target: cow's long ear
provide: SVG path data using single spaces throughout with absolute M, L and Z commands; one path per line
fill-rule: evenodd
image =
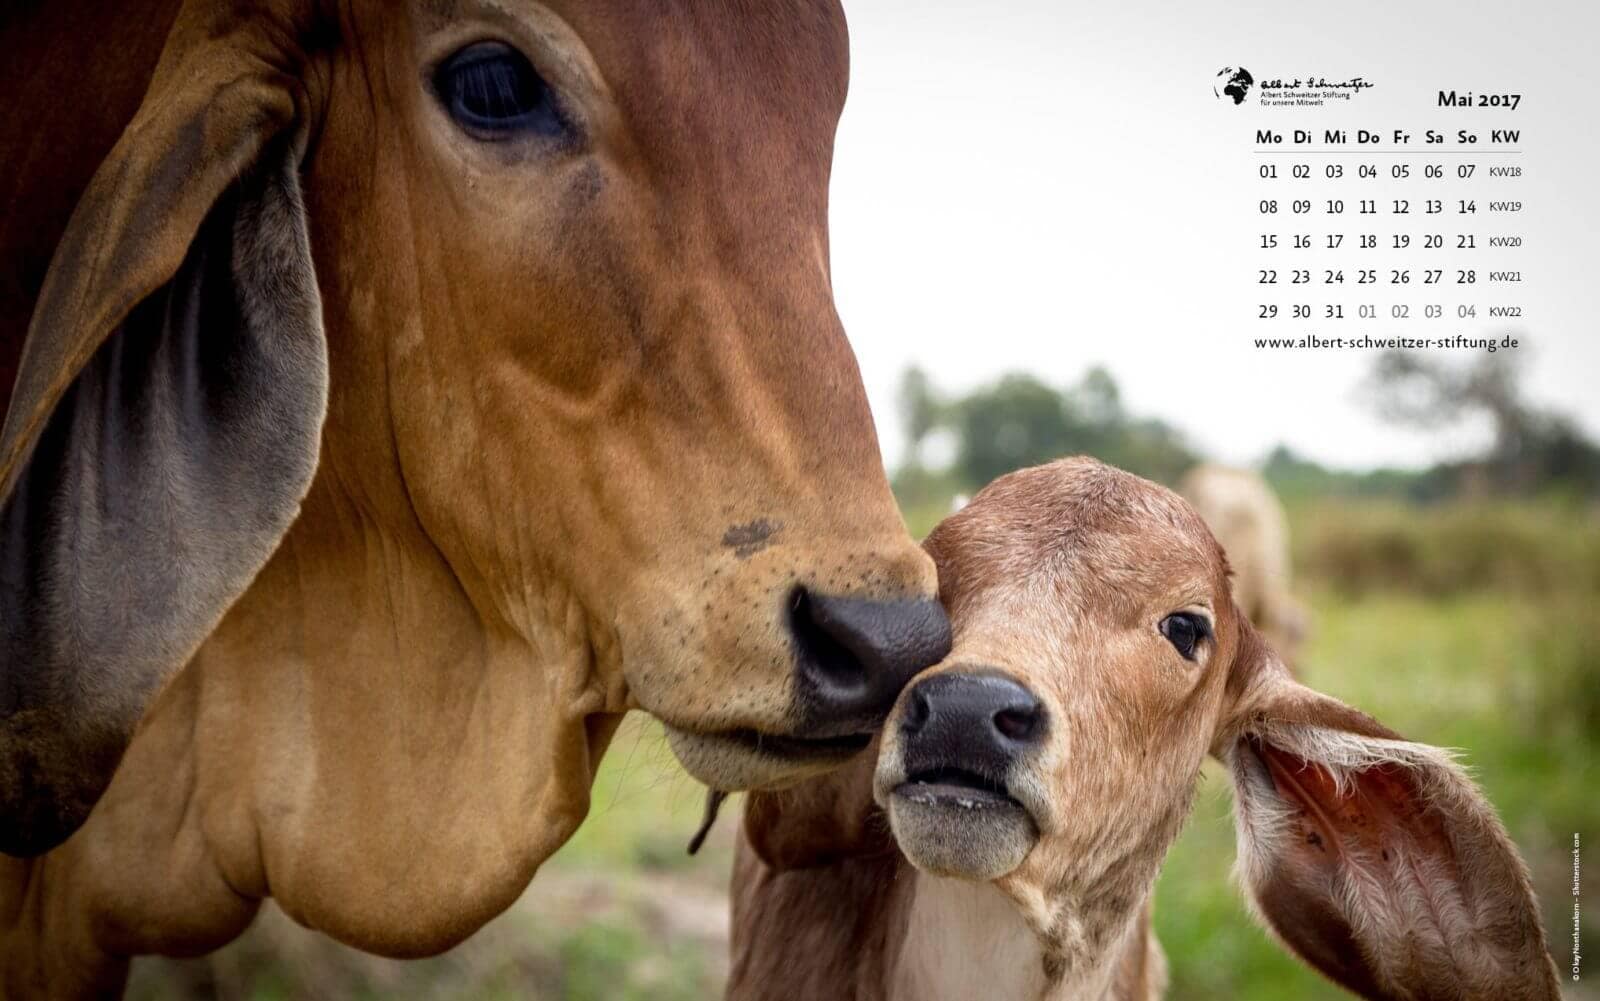
M 1558 985 L 1526 869 L 1489 804 L 1446 751 L 1404 740 L 1369 717 L 1293 681 L 1275 660 L 1253 672 L 1232 724 L 1215 749 L 1231 770 L 1235 790 L 1239 872 L 1259 916 L 1297 956 L 1344 987 L 1369 1000 L 1478 999 L 1557 1001 Z
M 105 787 L 149 699 L 195 650 L 265 562 L 295 517 L 316 465 L 327 392 L 326 348 L 298 178 L 304 124 L 296 79 L 270 69 L 270 61 L 200 27 L 195 45 L 170 42 L 139 112 L 93 177 L 59 242 L 31 320 L 0 444 L 0 852 L 31 855 L 52 847 L 80 825 Z
M 755 791 L 746 795 L 742 832 L 758 856 L 770 867 L 781 870 L 820 866 L 850 858 L 889 854 L 895 849 L 886 818 L 872 799 L 872 780 L 877 758 L 878 741 L 875 737 L 870 746 L 837 770 L 778 791 Z

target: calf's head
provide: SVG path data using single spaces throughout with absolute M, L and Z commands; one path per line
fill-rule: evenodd
M 1190 810 L 1200 768 L 1208 752 L 1225 764 L 1234 784 L 1240 873 L 1260 917 L 1294 953 L 1338 983 L 1368 998 L 1555 998 L 1556 983 L 1525 870 L 1491 808 L 1445 751 L 1406 741 L 1371 718 L 1296 682 L 1231 601 L 1225 556 L 1188 503 L 1160 486 L 1080 458 L 1022 471 L 996 481 L 927 539 L 956 635 L 952 654 L 907 687 L 886 724 L 871 779 L 860 764 L 786 800 L 764 796 L 747 815 L 750 840 L 768 861 L 787 867 L 885 846 L 866 811 L 876 802 L 904 856 L 924 872 L 993 883 L 1010 896 L 1044 947 L 1048 971 L 1100 963 L 1142 911 L 1160 864 Z
M 329 7 L 291 0 L 236 4 L 189 0 L 178 10 L 143 103 L 84 191 L 38 295 L 0 447 L 0 850 L 39 851 L 75 828 L 101 791 L 151 693 L 191 655 L 277 547 L 315 481 L 332 537 L 367 552 L 374 588 L 408 587 L 405 560 L 441 563 L 491 635 L 580 645 L 604 688 L 664 719 L 678 754 L 695 775 L 722 789 L 774 784 L 834 765 L 865 743 L 906 680 L 949 648 L 931 563 L 908 537 L 888 489 L 858 372 L 831 302 L 826 220 L 832 137 L 846 86 L 846 34 L 836 6 L 804 0 L 768 5 L 468 0 Z

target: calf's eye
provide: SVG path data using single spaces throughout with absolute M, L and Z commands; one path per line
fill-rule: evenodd
M 504 43 L 489 41 L 466 46 L 445 59 L 434 73 L 434 90 L 454 120 L 475 136 L 491 139 L 510 138 L 518 134 L 557 135 L 566 129 L 552 90 L 523 54 Z
M 1172 614 L 1163 619 L 1159 626 L 1160 631 L 1184 658 L 1194 661 L 1196 649 L 1200 642 L 1211 634 L 1209 622 L 1203 617 L 1193 613 L 1182 612 Z

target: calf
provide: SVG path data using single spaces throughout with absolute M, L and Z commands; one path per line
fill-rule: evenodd
M 1206 754 L 1221 760 L 1234 784 L 1240 874 L 1259 916 L 1290 951 L 1340 985 L 1370 999 L 1557 999 L 1558 989 L 1526 871 L 1492 809 L 1446 751 L 1405 740 L 1375 720 L 1294 680 L 1232 599 L 1224 554 L 1193 508 L 1164 488 L 1089 460 L 1075 458 L 999 479 L 928 538 L 956 635 L 953 653 L 905 689 L 871 753 L 831 776 L 748 800 L 734 876 L 731 999 L 986 999 L 1142 999 L 1162 996 L 1165 964 L 1150 925 L 1151 891 L 1163 858 L 1189 812 Z

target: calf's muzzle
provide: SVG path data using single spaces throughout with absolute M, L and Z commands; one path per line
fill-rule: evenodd
M 1014 680 L 992 673 L 938 673 L 916 684 L 909 692 L 900 724 L 906 766 L 911 775 L 952 769 L 971 773 L 997 785 L 1004 785 L 1014 759 L 1041 743 L 1046 729 L 1045 710 L 1036 696 Z

